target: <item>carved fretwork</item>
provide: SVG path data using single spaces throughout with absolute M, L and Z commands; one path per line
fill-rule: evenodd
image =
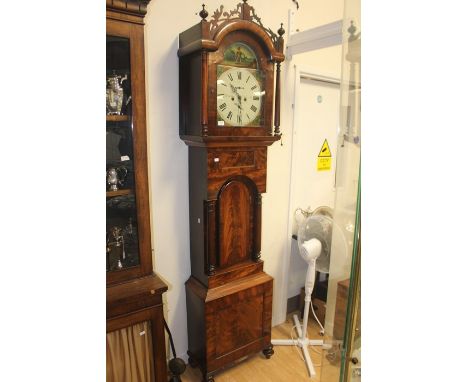
M 236 9 L 229 11 L 224 11 L 224 6 L 222 5 L 217 9 L 213 13 L 211 21 L 209 23 L 210 34 L 214 36 L 218 28 L 219 27 L 226 22 L 236 20 L 238 19 L 241 20 L 251 21 L 256 23 L 265 30 L 272 40 L 272 41 L 278 51 L 279 40 L 283 40 L 282 39 L 281 35 L 279 36 L 269 28 L 265 27 L 262 22 L 260 17 L 255 13 L 255 8 L 247 4 L 247 0 L 243 0 L 243 3 L 238 3 Z
M 130 14 L 142 17 L 146 15 L 147 11 L 147 6 L 151 0 L 106 0 L 106 8 L 109 10 L 114 10 L 119 12 L 124 13 Z

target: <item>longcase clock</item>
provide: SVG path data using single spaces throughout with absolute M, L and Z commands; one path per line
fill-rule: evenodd
M 272 293 L 273 279 L 263 271 L 261 256 L 261 194 L 266 192 L 267 147 L 280 138 L 280 64 L 284 59 L 283 50 L 282 25 L 277 34 L 264 26 L 253 8 L 245 0 L 232 11 L 225 11 L 223 5 L 215 11 L 210 21 L 204 6 L 200 14 L 202 21 L 179 35 L 179 93 L 180 99 L 179 134 L 189 147 L 190 240 L 191 276 L 186 283 L 188 325 L 189 361 L 192 366 L 199 366 L 205 381 L 214 381 L 213 375 L 219 370 L 248 355 L 262 351 L 268 359 L 273 353 L 271 342 Z

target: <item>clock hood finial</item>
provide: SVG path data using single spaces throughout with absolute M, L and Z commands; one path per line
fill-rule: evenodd
M 205 4 L 202 4 L 202 9 L 199 13 L 199 16 L 204 20 L 202 21 L 206 21 L 206 19 L 208 15 L 208 13 L 205 8 Z
M 281 38 L 284 35 L 285 31 L 283 27 L 283 23 L 281 23 L 281 25 L 277 32 L 278 32 L 278 34 Z

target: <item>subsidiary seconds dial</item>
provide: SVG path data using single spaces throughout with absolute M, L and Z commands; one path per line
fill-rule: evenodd
M 219 116 L 225 124 L 237 126 L 258 125 L 258 119 L 261 109 L 261 103 L 264 93 L 259 82 L 256 77 L 255 70 L 235 67 L 224 71 L 219 76 L 217 82 L 217 110 Z

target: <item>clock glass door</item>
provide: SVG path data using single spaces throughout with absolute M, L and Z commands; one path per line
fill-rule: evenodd
M 236 42 L 226 48 L 223 61 L 217 65 L 217 126 L 259 127 L 263 125 L 265 91 L 264 84 L 264 73 L 258 69 L 258 64 L 256 55 L 250 47 L 244 43 Z
M 106 40 L 107 44 L 106 49 L 107 62 L 106 67 L 106 272 L 116 272 L 139 265 L 138 234 L 136 200 L 135 188 L 132 111 L 132 92 L 130 58 L 130 40 L 124 37 L 107 35 Z

